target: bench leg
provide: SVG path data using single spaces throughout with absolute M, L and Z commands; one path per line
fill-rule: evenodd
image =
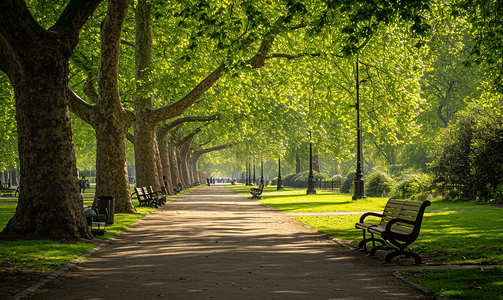
M 414 258 L 414 262 L 413 265 L 418 265 L 422 263 L 421 257 L 417 254 L 412 252 L 400 250 L 396 249 L 396 251 L 393 251 L 387 254 L 385 258 L 385 262 L 388 263 L 390 263 L 392 259 L 393 258 L 397 256 L 403 255 Z
M 372 242 L 373 246 L 371 249 L 376 248 L 375 243 L 376 242 L 378 242 L 382 244 L 381 246 L 377 246 L 377 247 L 381 247 L 385 245 L 386 244 L 384 240 L 381 239 L 367 238 L 359 242 L 358 247 L 358 249 L 361 249 L 367 251 L 367 249 L 366 245 L 368 242 Z
M 382 243 L 382 245 L 373 247 L 370 251 L 369 255 L 367 256 L 375 256 L 376 252 L 380 250 L 398 250 L 398 249 L 394 247 L 382 240 L 378 239 L 375 241 L 378 241 Z

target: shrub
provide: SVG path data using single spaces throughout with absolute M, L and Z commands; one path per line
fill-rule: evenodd
M 341 186 L 341 193 L 349 193 L 354 189 L 354 185 L 353 183 L 356 176 L 356 172 L 350 172 L 352 173 L 348 173 Z
M 380 171 L 376 171 L 369 174 L 365 180 L 366 184 L 365 185 L 365 192 L 367 196 L 371 196 L 376 197 L 388 195 L 394 183 L 390 176 L 384 172 Z
M 499 105 L 493 106 L 472 106 L 470 112 L 460 116 L 458 123 L 450 127 L 435 154 L 432 166 L 432 171 L 435 176 L 434 181 L 444 193 L 449 193 L 451 197 L 467 200 L 473 200 L 488 201 L 492 199 L 501 199 L 498 195 L 499 186 L 503 181 L 503 127 L 503 106 Z
M 294 187 L 302 188 L 306 188 L 306 182 L 308 178 L 309 174 L 309 171 L 305 171 L 297 174 L 296 173 L 290 174 L 284 177 L 282 177 L 283 182 L 283 186 Z M 313 171 L 313 175 L 315 180 L 324 180 L 328 177 L 324 174 L 322 174 L 315 171 Z M 277 178 L 275 179 L 276 181 L 274 182 L 277 182 Z
M 429 175 L 425 174 L 408 174 L 401 180 L 397 184 L 393 186 L 390 192 L 390 196 L 392 197 L 405 199 L 410 198 L 414 199 L 419 197 L 424 198 L 424 194 L 425 195 L 432 191 L 431 179 Z

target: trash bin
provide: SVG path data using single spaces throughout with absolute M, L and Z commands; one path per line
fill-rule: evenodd
M 101 212 L 101 208 L 103 208 L 106 213 L 106 225 L 110 225 L 114 223 L 114 219 L 115 197 L 113 196 L 98 196 L 97 199 L 97 208 L 100 209 L 100 214 Z

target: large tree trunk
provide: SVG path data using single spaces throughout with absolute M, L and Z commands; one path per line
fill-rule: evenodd
M 165 186 L 167 190 L 169 195 L 170 195 L 174 194 L 173 189 L 173 185 L 171 177 L 172 177 L 168 149 L 168 143 L 166 138 L 158 142 L 159 144 L 159 153 L 161 161 L 162 167 L 162 176 L 165 177 Z
M 90 105 L 78 97 L 73 91 L 69 91 L 72 98 L 71 105 L 72 111 L 85 121 L 92 125 L 96 132 L 97 150 L 96 198 L 103 196 L 115 196 L 115 213 L 132 213 L 137 211 L 133 205 L 129 185 L 126 155 L 126 134 L 134 119 L 133 113 L 123 108 L 118 91 L 118 65 L 120 49 L 120 41 L 122 26 L 127 12 L 128 0 L 110 0 L 107 15 L 102 25 L 101 40 L 101 54 L 98 78 L 98 93 L 94 91 L 91 83 L 86 84 L 85 89 L 89 97 L 95 101 L 96 105 Z
M 95 128 L 96 132 L 97 147 L 96 168 L 96 197 L 103 196 L 115 196 L 115 213 L 126 213 L 137 212 L 133 204 L 129 186 L 129 182 L 127 166 L 126 151 L 126 133 L 124 124 L 118 123 L 116 119 L 109 122 L 106 121 L 101 123 Z
M 103 196 L 116 196 L 115 211 L 119 213 L 137 212 L 132 203 L 130 192 L 126 158 L 126 132 L 134 120 L 133 114 L 122 107 L 118 90 L 118 64 L 120 48 L 120 39 L 123 23 L 127 14 L 128 0 L 115 0 L 109 2 L 107 16 L 102 25 L 101 52 L 100 66 L 98 78 L 98 92 L 100 97 L 96 107 L 97 124 L 95 128 L 97 137 L 97 160 L 96 197 Z
M 69 69 L 68 60 L 78 42 L 78 33 L 83 25 L 101 1 L 71 1 L 51 30 L 44 30 L 31 15 L 24 1 L 16 0 L 2 0 L 0 4 L 2 15 L 0 19 L 0 69 L 9 76 L 16 96 L 16 117 L 18 129 L 18 149 L 20 164 L 20 182 L 22 189 L 15 214 L 1 234 L 2 238 L 11 239 L 32 239 L 79 240 L 92 238 L 83 213 L 82 199 L 77 183 L 77 173 L 69 110 L 67 90 Z
M 181 183 L 181 179 L 178 165 L 179 166 L 177 158 L 178 157 L 177 153 L 177 149 L 173 149 L 169 151 L 169 157 L 171 172 L 171 178 L 173 186 L 177 186 L 179 182 L 180 183 Z
M 300 173 L 301 171 L 302 173 L 302 168 L 300 155 L 298 153 L 296 156 L 296 174 Z
M 181 181 L 184 187 L 190 187 L 190 183 L 188 180 L 186 169 L 186 164 L 184 154 L 180 147 L 177 152 L 178 155 L 177 156 L 179 173 Z
M 134 140 L 135 153 L 136 183 L 138 187 L 153 186 L 156 191 L 160 189 L 158 176 L 159 172 L 157 164 L 155 149 L 158 147 L 155 132 L 156 122 L 151 119 L 151 112 L 153 105 L 152 91 L 148 87 L 151 80 L 151 72 L 150 68 L 153 60 L 152 31 L 152 21 L 150 7 L 146 0 L 140 0 L 137 4 L 135 12 L 135 56 L 136 64 L 135 68 L 136 80 L 136 95 L 135 104 L 136 116 Z
M 64 58 L 50 57 L 46 53 L 39 56 L 39 60 L 46 59 L 58 61 L 59 68 L 54 67 L 51 73 L 45 73 L 37 68 L 31 72 L 24 71 L 11 78 L 16 94 L 16 117 L 18 125 L 18 146 L 22 192 L 19 197 L 16 213 L 2 233 L 3 237 L 38 239 L 36 238 L 59 239 L 70 239 L 91 238 L 83 213 L 82 199 L 77 183 L 77 173 L 68 105 L 65 91 L 68 77 L 68 65 Z

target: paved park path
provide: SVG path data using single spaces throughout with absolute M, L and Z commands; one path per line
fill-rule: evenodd
M 108 245 L 92 255 L 92 259 L 79 263 L 77 270 L 67 272 L 35 293 L 31 299 L 246 299 L 433 299 L 419 290 L 393 276 L 393 270 L 406 268 L 399 263 L 382 266 L 379 261 L 366 258 L 364 253 L 349 251 L 332 240 L 293 220 L 288 214 L 282 213 L 236 194 L 224 186 L 214 185 L 210 187 L 200 187 L 188 195 L 181 196 L 139 221 Z

